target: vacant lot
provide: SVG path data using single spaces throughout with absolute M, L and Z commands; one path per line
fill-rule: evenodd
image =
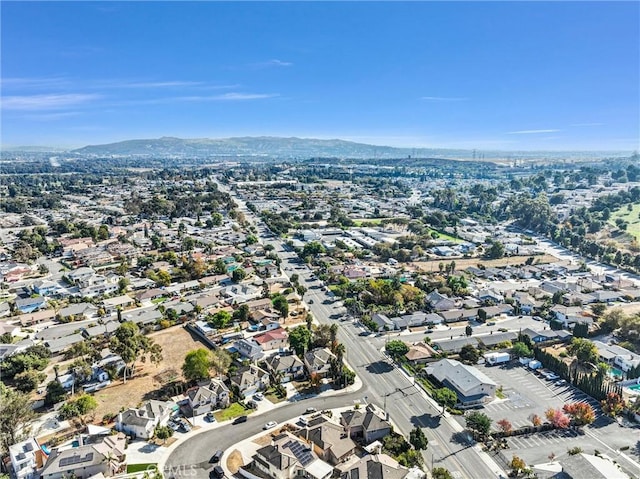
M 513 256 L 492 260 L 487 260 L 480 258 L 469 258 L 465 259 L 443 258 L 431 261 L 415 262 L 411 264 L 418 269 L 426 272 L 439 271 L 439 264 L 447 265 L 454 261 L 456 266 L 456 271 L 461 271 L 471 266 L 478 266 L 480 263 L 486 267 L 498 267 L 512 265 L 519 265 L 525 263 L 530 256 Z M 534 263 L 549 263 L 558 261 L 557 257 L 547 254 L 544 255 L 534 256 Z
M 137 363 L 136 375 L 123 384 L 122 380 L 114 381 L 111 386 L 99 391 L 94 395 L 99 404 L 95 414 L 96 420 L 100 420 L 106 414 L 117 414 L 121 408 L 135 407 L 148 397 L 150 393 L 160 388 L 164 382 L 170 379 L 182 379 L 181 368 L 184 358 L 189 351 L 200 348 L 207 348 L 203 344 L 195 339 L 184 329 L 180 327 L 174 327 L 165 330 L 153 333 L 149 335 L 158 344 L 163 347 L 163 360 L 160 365 Z

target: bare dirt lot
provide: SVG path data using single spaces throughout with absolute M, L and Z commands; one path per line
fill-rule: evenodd
M 121 380 L 116 381 L 106 388 L 95 393 L 95 397 L 98 403 L 98 407 L 95 413 L 96 420 L 101 420 L 105 414 L 116 414 L 123 408 L 134 407 L 143 401 L 148 393 L 161 387 L 163 382 L 170 378 L 177 379 L 182 379 L 181 366 L 187 353 L 198 348 L 207 348 L 204 344 L 197 340 L 181 327 L 173 327 L 168 329 L 152 333 L 148 336 L 163 348 L 163 361 L 157 366 L 150 363 L 136 363 L 136 375 L 123 384 Z
M 510 265 L 517 265 L 525 263 L 530 256 L 511 256 L 493 260 L 487 260 L 480 258 L 469 258 L 465 259 L 445 258 L 431 261 L 417 262 L 411 263 L 414 267 L 425 272 L 437 272 L 439 269 L 439 264 L 442 263 L 446 265 L 454 261 L 456 266 L 456 271 L 461 271 L 471 266 L 478 266 L 480 263 L 486 267 L 498 267 Z M 534 263 L 549 263 L 558 261 L 557 257 L 547 254 L 539 256 L 534 256 Z

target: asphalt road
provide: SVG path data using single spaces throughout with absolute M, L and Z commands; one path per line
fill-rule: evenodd
M 427 466 L 446 467 L 456 479 L 486 479 L 499 476 L 499 470 L 486 454 L 480 451 L 479 446 L 468 443 L 460 428 L 453 418 L 441 416 L 439 409 L 413 382 L 386 360 L 377 341 L 373 342 L 358 335 L 360 331 L 349 321 L 340 322 L 338 338 L 346 347 L 346 360 L 363 382 L 364 387 L 356 393 L 348 396 L 337 396 L 325 399 L 310 399 L 279 408 L 268 414 L 261 416 L 259 423 L 251 420 L 244 424 L 223 427 L 187 440 L 173 452 L 167 461 L 167 466 L 174 468 L 183 465 L 202 465 L 203 474 L 210 457 L 217 448 L 226 449 L 241 440 L 258 432 L 264 422 L 271 420 L 282 421 L 300 414 L 306 407 L 315 406 L 318 400 L 321 407 L 344 406 L 356 397 L 363 398 L 386 408 L 391 420 L 400 432 L 406 435 L 416 426 L 423 427 L 429 441 L 428 450 L 423 452 Z M 345 312 L 344 306 L 325 291 L 309 269 L 300 263 L 295 253 L 287 250 L 283 242 L 274 238 L 265 239 L 269 234 L 263 223 L 254 217 L 241 200 L 235 198 L 247 219 L 258 226 L 258 236 L 264 244 L 272 244 L 282 260 L 281 267 L 288 276 L 296 272 L 309 291 L 304 298 L 315 318 L 321 323 L 330 323 Z

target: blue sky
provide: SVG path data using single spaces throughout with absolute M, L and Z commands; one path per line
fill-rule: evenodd
M 127 139 L 172 136 L 193 138 L 262 135 L 340 138 L 382 145 L 518 150 L 637 150 L 640 132 L 640 4 L 636 2 L 463 2 L 353 3 L 86 2 L 1 2 L 2 145 L 80 146 Z

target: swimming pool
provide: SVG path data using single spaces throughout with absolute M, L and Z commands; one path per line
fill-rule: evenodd
M 634 385 L 630 385 L 626 386 L 627 388 L 631 390 L 640 392 L 640 384 L 632 384 Z
M 610 377 L 615 378 L 623 378 L 623 371 L 617 368 L 613 367 L 611 367 L 608 373 Z

